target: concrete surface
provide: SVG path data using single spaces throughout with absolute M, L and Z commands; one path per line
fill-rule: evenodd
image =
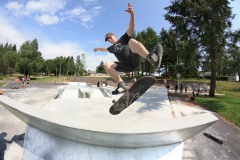
M 200 159 L 198 160 L 207 159 L 224 159 L 234 160 L 240 159 L 240 130 L 236 127 L 223 119 L 219 116 L 220 120 L 213 125 L 185 142 L 184 146 L 183 159 Z M 12 98 L 18 99 L 23 102 L 30 104 L 34 104 L 39 107 L 41 107 L 55 96 L 57 91 L 51 89 L 55 89 L 59 86 L 52 85 L 34 84 L 33 82 L 29 88 L 20 88 L 19 90 L 15 90 L 9 89 L 9 85 L 2 88 L 9 94 L 10 94 Z M 14 135 L 18 135 L 24 133 L 25 129 L 25 124 L 0 106 L 0 132 L 6 132 L 8 135 L 4 138 L 10 140 Z M 223 141 L 222 146 L 202 135 L 206 132 L 218 138 Z M 171 99 L 171 106 L 182 104 L 177 98 L 173 98 L 175 99 Z M 7 144 L 8 148 L 6 152 L 10 149 L 12 145 Z M 178 112 L 181 113 L 181 111 Z
M 113 95 L 112 98 L 104 97 L 101 93 L 98 87 L 85 85 L 86 86 L 79 86 L 73 85 L 71 86 L 66 86 L 60 98 L 53 99 L 45 105 L 48 109 L 39 109 L 32 105 L 25 104 L 3 95 L 0 98 L 0 103 L 10 111 L 17 117 L 29 125 L 41 130 L 66 139 L 94 145 L 110 147 L 125 147 L 130 148 L 151 147 L 167 145 L 182 142 L 192 137 L 200 131 L 208 127 L 218 120 L 218 119 L 209 112 L 200 109 L 198 112 L 185 112 L 186 116 L 174 117 L 172 113 L 174 110 L 170 105 L 166 88 L 158 87 L 152 87 L 149 89 L 138 99 L 130 106 L 120 114 L 116 116 L 110 114 L 109 109 L 112 104 L 113 99 L 118 100 L 123 94 Z M 85 91 L 91 91 L 91 98 L 79 98 L 75 94 L 78 90 Z
M 32 127 L 28 125 L 26 132 L 25 140 L 24 145 L 24 159 L 29 160 L 40 160 L 44 159 L 51 160 L 57 160 L 61 159 L 68 160 L 135 160 L 133 159 L 140 160 L 181 160 L 182 158 L 183 143 L 177 143 L 165 146 L 152 147 L 140 148 L 126 148 L 106 147 L 93 145 L 85 143 L 81 143 L 58 137 L 47 133 Z
M 185 141 L 184 145 L 183 154 L 183 160 L 239 160 L 240 158 L 240 128 L 232 124 L 219 115 L 215 114 L 219 119 L 219 121 L 218 121 L 206 129 L 202 131 L 192 138 L 186 141 Z M 183 111 L 186 106 L 186 103 L 181 100 L 177 97 L 170 97 L 171 106 L 174 107 L 178 107 L 180 114 L 182 109 Z M 207 133 L 217 138 L 223 142 L 223 144 L 221 145 L 208 138 L 203 135 L 203 133 Z M 190 108 L 192 111 L 201 106 L 195 105 L 191 105 L 186 107 Z

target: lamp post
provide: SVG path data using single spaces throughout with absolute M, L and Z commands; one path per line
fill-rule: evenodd
M 60 61 L 60 66 L 59 77 L 61 77 L 61 65 L 62 65 Z
M 60 63 L 60 68 L 59 73 L 59 77 L 61 77 L 62 65 L 62 58 L 61 56 Z
M 178 70 L 179 64 L 178 55 L 178 51 L 177 38 L 175 42 L 175 43 L 177 55 L 177 72 Z M 180 73 L 177 73 L 178 83 L 178 88 L 179 86 L 179 78 L 181 77 Z

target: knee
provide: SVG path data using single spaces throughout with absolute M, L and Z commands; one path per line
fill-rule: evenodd
M 107 63 L 103 63 L 105 64 L 103 65 L 105 70 L 109 70 L 112 66 L 112 62 L 105 62 Z
M 129 46 L 132 51 L 136 51 L 137 49 L 138 48 L 142 46 L 142 43 L 134 39 L 130 39 L 128 45 L 129 43 Z

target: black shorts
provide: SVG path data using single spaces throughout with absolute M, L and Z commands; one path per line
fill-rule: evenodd
M 129 57 L 129 61 L 123 62 L 115 62 L 113 63 L 117 64 L 116 71 L 121 72 L 127 73 L 130 72 L 134 71 L 134 70 L 140 66 L 140 56 L 138 54 L 132 53 L 131 53 Z

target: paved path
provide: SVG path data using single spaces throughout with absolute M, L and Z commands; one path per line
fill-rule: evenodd
M 215 114 L 219 119 L 219 121 L 218 121 L 206 129 L 184 143 L 183 160 L 239 160 L 240 158 L 240 129 L 227 121 L 223 118 L 222 117 Z M 171 106 L 174 107 L 179 107 L 184 106 L 188 103 L 188 107 L 197 108 L 195 107 L 200 108 L 200 106 L 194 105 L 183 101 L 177 97 L 171 96 L 170 98 Z M 203 135 L 203 133 L 207 133 L 223 141 L 223 144 L 221 145 L 217 143 Z

